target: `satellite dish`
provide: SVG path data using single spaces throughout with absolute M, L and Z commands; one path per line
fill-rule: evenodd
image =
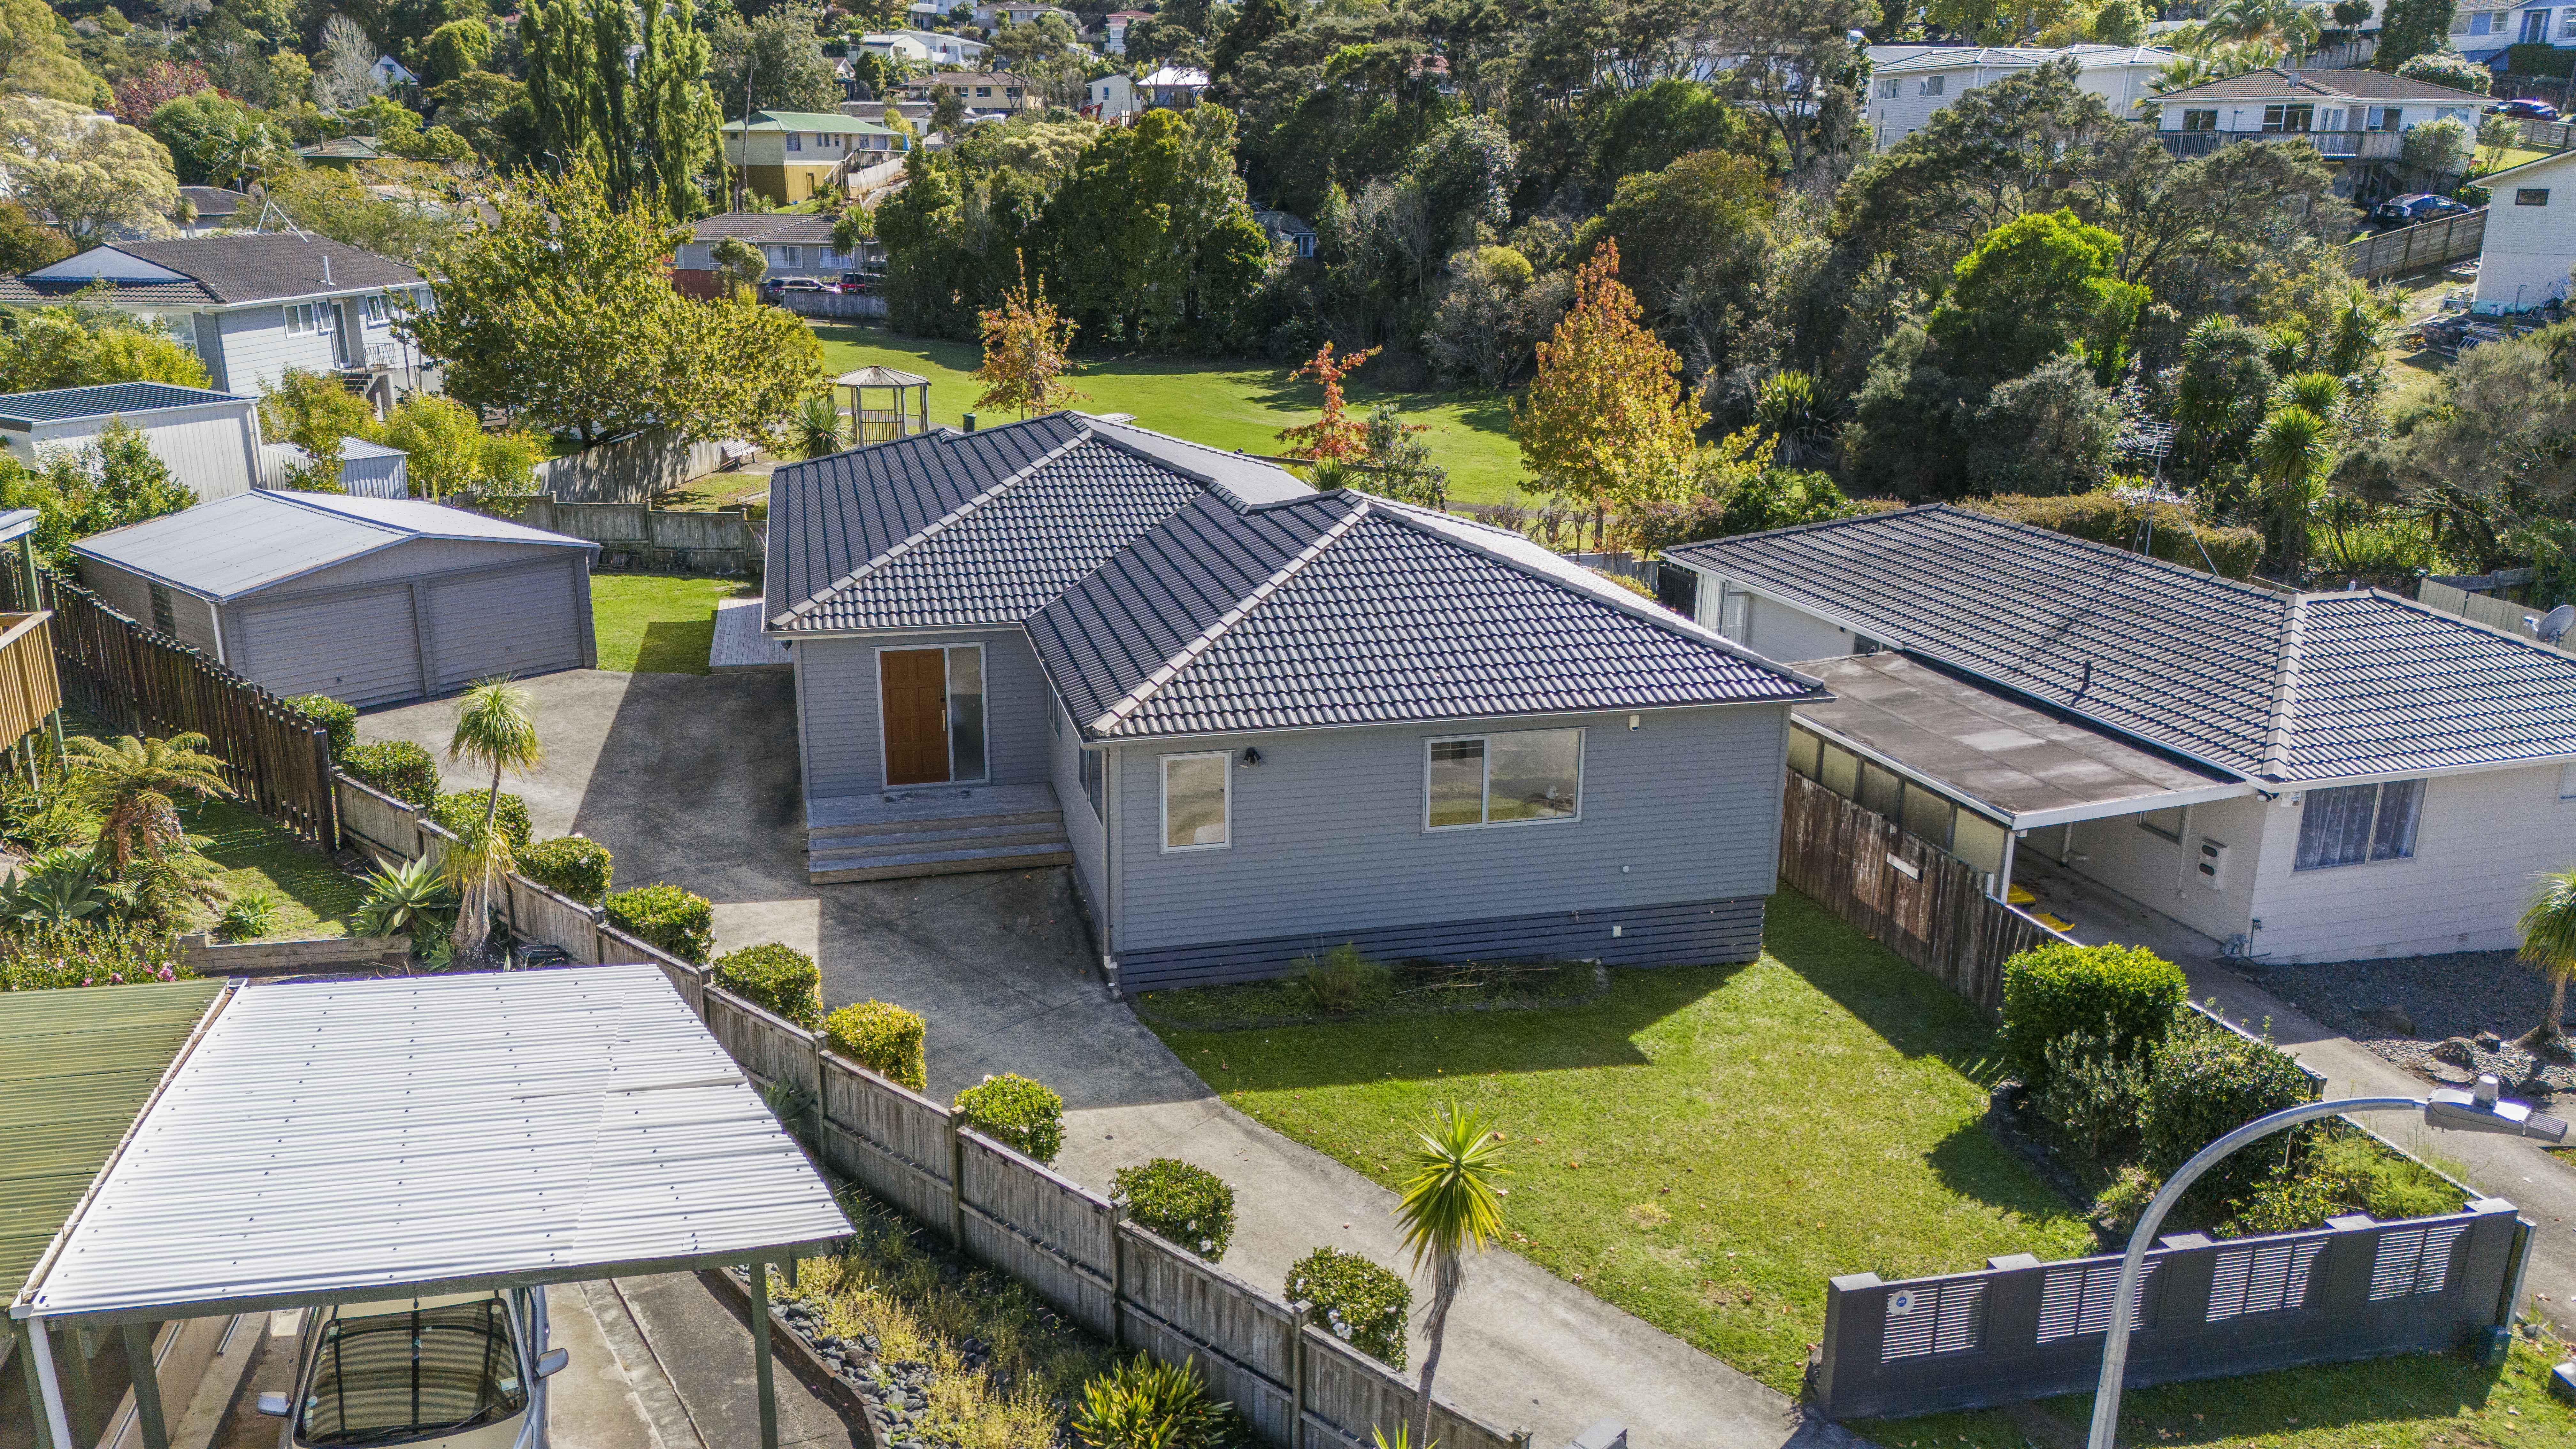
M 2537 636 L 2541 641 L 2555 644 L 2566 638 L 2572 629 L 2576 629 L 2576 604 L 2560 604 L 2537 622 L 2536 629 Z

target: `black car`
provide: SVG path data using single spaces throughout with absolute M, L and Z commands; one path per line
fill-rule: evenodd
M 2411 193 L 2390 198 L 2377 206 L 2372 214 L 2381 222 L 2396 225 L 2414 224 L 2468 213 L 2473 208 L 2449 198 L 2423 193 Z
M 2485 113 L 2523 119 L 2558 121 L 2561 115 L 2557 108 L 2536 99 L 2516 98 L 2489 105 Z

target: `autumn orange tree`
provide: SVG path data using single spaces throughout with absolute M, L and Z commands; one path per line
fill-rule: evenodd
M 1020 284 L 1003 292 L 1002 306 L 980 312 L 983 359 L 974 377 L 984 385 L 974 404 L 978 410 L 1013 408 L 1023 418 L 1059 410 L 1085 397 L 1065 379 L 1073 366 L 1068 354 L 1076 326 L 1048 301 L 1042 281 L 1031 287 L 1022 257 Z
M 1285 456 L 1298 459 L 1342 463 L 1359 459 L 1367 452 L 1367 423 L 1350 415 L 1342 386 L 1342 381 L 1380 351 L 1375 347 L 1336 360 L 1334 343 L 1326 341 L 1313 358 L 1294 371 L 1293 378 L 1317 380 L 1323 390 L 1322 412 L 1317 421 L 1280 431 L 1276 436 L 1287 445 Z
M 1597 509 L 1624 514 L 1648 503 L 1680 499 L 1692 489 L 1696 416 L 1682 394 L 1679 357 L 1639 321 L 1643 309 L 1618 276 L 1616 242 L 1605 241 L 1577 273 L 1575 302 L 1549 339 L 1537 348 L 1538 371 L 1526 397 L 1513 410 L 1514 431 L 1524 461 L 1544 491 L 1566 495 Z

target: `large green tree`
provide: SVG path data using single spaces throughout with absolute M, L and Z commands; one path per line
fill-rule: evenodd
M 746 18 L 720 15 L 712 29 L 710 77 L 723 117 L 739 122 L 746 109 L 831 113 L 842 97 L 830 59 L 821 51 L 819 7 L 804 3 L 787 3 Z
M 692 0 L 674 0 L 657 8 L 643 38 L 644 48 L 636 76 L 634 108 L 642 156 L 642 186 L 659 197 L 665 213 L 678 220 L 693 217 L 703 209 L 697 177 L 718 160 L 720 113 L 707 79 L 712 53 L 710 42 L 698 26 Z
M 2023 216 L 1998 227 L 1956 265 L 1949 294 L 1930 320 L 1930 336 L 1954 359 L 1953 371 L 1996 378 L 2020 374 L 2067 350 L 2080 350 L 2102 378 L 2114 376 L 2125 358 L 2128 335 L 2149 295 L 2146 287 L 2119 280 L 2120 241 L 2108 231 L 2082 222 L 2069 210 Z
M 158 140 L 130 126 L 92 124 L 86 108 L 37 96 L 18 95 L 0 98 L 0 164 L 5 166 L 16 199 L 31 208 L 50 213 L 75 241 L 97 240 L 114 228 L 150 234 L 167 229 L 165 220 L 179 200 L 170 154 Z
M 169 101 L 153 111 L 143 128 L 170 151 L 179 184 L 236 187 L 292 160 L 284 137 L 265 116 L 223 95 L 208 92 Z
M 69 53 L 57 28 L 56 10 L 39 0 L 0 0 L 0 90 L 92 105 L 104 97 L 106 86 Z
M 2455 0 L 2384 0 L 2379 36 L 2371 67 L 2393 73 L 2415 56 L 2447 50 L 2456 7 Z
M 1269 258 L 1269 243 L 1251 212 L 1232 162 L 1233 115 L 1222 106 L 1203 104 L 1185 111 L 1149 110 L 1134 126 L 1102 129 L 1039 216 L 1036 253 L 1050 295 L 1089 337 L 1120 346 L 1160 347 L 1220 344 L 1233 332 L 1238 311 L 1259 284 Z
M 612 198 L 619 203 L 643 194 L 672 219 L 688 219 L 704 211 L 699 177 L 717 162 L 718 106 L 707 76 L 714 48 L 698 28 L 691 0 L 655 6 L 650 25 L 643 24 L 632 0 L 532 0 L 519 26 L 527 61 L 527 98 L 534 125 L 535 158 L 556 171 L 586 160 L 597 167 Z

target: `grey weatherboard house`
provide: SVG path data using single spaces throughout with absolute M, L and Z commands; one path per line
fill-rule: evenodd
M 1302 955 L 1347 941 L 1383 958 L 1571 958 L 1630 964 L 1751 959 L 1774 881 L 1788 709 L 1822 689 L 1514 535 L 1354 491 L 1317 492 L 1279 467 L 1098 418 L 1062 413 L 970 434 L 947 430 L 779 468 L 772 477 L 765 631 L 793 656 L 812 877 L 824 882 L 1068 862 L 1121 989 L 1277 975 Z

